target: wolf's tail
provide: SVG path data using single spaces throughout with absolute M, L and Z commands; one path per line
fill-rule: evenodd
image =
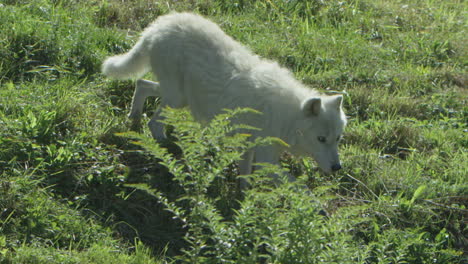
M 128 53 L 110 57 L 106 59 L 102 65 L 101 69 L 103 74 L 112 78 L 119 79 L 125 79 L 136 78 L 140 77 L 149 71 L 151 67 L 150 64 L 150 58 L 148 46 L 143 36 Z

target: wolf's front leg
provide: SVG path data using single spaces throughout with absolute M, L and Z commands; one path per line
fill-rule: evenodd
M 262 163 L 268 163 L 278 165 L 280 165 L 280 160 L 281 150 L 274 146 L 268 146 L 264 147 L 257 147 L 255 151 L 255 163 L 261 164 Z M 280 183 L 280 179 L 279 174 L 275 173 L 270 175 L 270 176 L 275 184 L 279 184 Z M 289 183 L 290 182 L 292 182 L 296 180 L 294 176 L 292 176 L 288 171 L 287 175 Z M 255 165 L 255 168 L 257 169 L 262 165 Z
M 239 163 L 239 174 L 242 175 L 248 175 L 252 173 L 252 169 L 254 157 L 254 153 L 255 153 L 253 149 L 250 149 L 243 154 L 242 159 Z M 245 178 L 240 178 L 239 182 L 241 190 L 243 190 L 251 186 Z
M 159 107 L 154 113 L 151 119 L 148 123 L 148 126 L 154 139 L 156 139 L 158 141 L 164 140 L 166 137 L 165 133 L 164 132 L 164 124 L 160 122 L 159 122 L 162 118 L 160 114 L 161 113 L 161 109 Z

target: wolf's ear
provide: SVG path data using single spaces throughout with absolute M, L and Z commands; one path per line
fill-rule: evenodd
M 331 102 L 332 102 L 332 106 L 333 105 L 338 109 L 340 109 L 342 105 L 343 97 L 342 95 L 336 95 L 338 96 L 334 96 L 334 97 Z
M 305 100 L 304 100 L 301 107 L 303 112 L 306 116 L 316 116 L 320 113 L 321 105 L 321 99 L 319 98 L 309 98 Z

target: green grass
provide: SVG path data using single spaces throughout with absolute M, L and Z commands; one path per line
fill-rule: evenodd
M 467 262 L 468 137 L 466 19 L 466 3 L 458 0 L 358 1 L 284 1 L 280 0 L 236 1 L 143 1 L 92 1 L 0 0 L 0 263 L 164 263 L 168 262 L 209 263 L 461 263 Z M 106 80 L 98 71 L 105 56 L 124 52 L 134 44 L 140 31 L 158 16 L 172 10 L 197 12 L 215 21 L 230 35 L 263 57 L 275 60 L 292 70 L 298 79 L 321 91 L 346 93 L 344 105 L 349 121 L 340 149 L 344 169 L 335 175 L 324 175 L 318 172 L 313 160 L 284 156 L 282 165 L 310 187 L 312 195 L 298 190 L 296 184 L 285 184 L 277 188 L 269 185 L 261 171 L 252 176 L 257 183 L 243 195 L 237 188 L 235 164 L 245 143 L 245 136 L 229 137 L 223 134 L 233 127 L 222 118 L 204 130 L 183 111 L 167 111 L 168 121 L 174 128 L 173 139 L 158 145 L 149 139 L 147 127 L 136 127 L 142 134 L 126 133 L 135 128 L 126 117 L 135 83 Z M 156 105 L 150 102 L 145 111 L 149 114 Z M 132 144 L 134 140 L 116 133 L 139 139 L 140 143 Z

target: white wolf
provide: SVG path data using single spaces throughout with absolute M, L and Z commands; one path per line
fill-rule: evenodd
M 325 96 L 297 81 L 290 72 L 274 62 L 262 59 L 224 33 L 216 24 L 195 14 L 185 13 L 173 13 L 159 18 L 144 30 L 140 39 L 128 53 L 108 58 L 102 65 L 102 71 L 105 75 L 119 79 L 138 78 L 150 70 L 158 77 L 159 83 L 143 80 L 137 81 L 137 88 L 134 95 L 130 117 L 135 119 L 140 116 L 145 98 L 149 96 L 161 96 L 161 107 L 168 106 L 175 108 L 188 107 L 196 119 L 202 122 L 206 122 L 226 108 L 249 107 L 260 111 L 264 115 L 253 115 L 238 122 L 261 128 L 253 136 L 270 136 L 280 138 L 289 145 L 288 149 L 292 154 L 312 156 L 322 170 L 328 173 L 341 169 L 338 152 L 338 143 L 346 123 L 346 118 L 341 106 L 342 95 Z M 239 166 L 240 174 L 251 174 L 253 160 L 259 163 L 278 163 L 283 147 L 276 146 L 258 148 L 247 153 Z M 164 137 L 163 125 L 156 121 L 161 118 L 158 109 L 148 124 L 154 137 L 159 138 Z

